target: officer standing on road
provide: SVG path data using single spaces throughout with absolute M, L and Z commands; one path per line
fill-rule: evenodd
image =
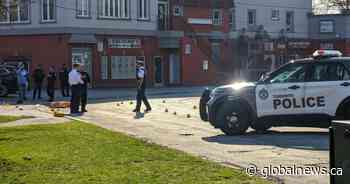
M 26 92 L 28 85 L 28 73 L 23 64 L 20 64 L 20 65 L 17 71 L 16 72 L 17 76 L 17 80 L 19 92 L 17 104 L 22 104 L 26 99 Z
M 70 112 L 71 114 L 75 114 L 79 113 L 79 108 L 81 97 L 81 85 L 85 83 L 83 82 L 81 74 L 78 72 L 80 65 L 76 63 L 74 65 L 73 63 L 73 68 L 69 74 L 69 83 L 71 87 L 72 92 L 70 108 Z
M 41 97 L 42 86 L 45 76 L 45 74 L 42 68 L 42 66 L 40 63 L 35 70 L 33 72 L 32 76 L 34 84 L 33 96 L 33 100 L 35 100 L 37 96 L 39 100 L 40 98 L 41 100 Z
M 146 72 L 144 66 L 144 62 L 139 60 L 136 63 L 136 70 L 137 88 L 137 103 L 136 108 L 132 111 L 135 112 L 140 112 L 141 105 L 142 101 L 146 107 L 145 113 L 146 111 L 146 113 L 152 110 L 150 105 L 145 94 L 146 86 Z
M 69 87 L 70 89 L 68 79 L 69 72 L 67 66 L 66 68 L 66 64 L 63 64 L 61 69 L 59 73 L 60 86 L 62 95 L 64 97 L 66 97 L 70 96 L 69 93 Z
M 49 99 L 49 100 L 47 101 L 52 102 L 54 101 L 55 91 L 55 87 L 56 75 L 54 66 L 50 66 L 49 71 L 47 78 L 47 92 Z
M 80 87 L 81 91 L 81 112 L 87 112 L 86 108 L 87 102 L 88 85 L 90 83 L 90 79 L 89 74 L 85 71 L 84 66 L 85 65 L 81 65 L 79 71 L 79 72 L 81 75 L 81 79 L 82 79 L 84 83 L 80 85 L 82 86 Z

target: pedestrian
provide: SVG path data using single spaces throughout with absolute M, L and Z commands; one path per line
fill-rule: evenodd
M 61 93 L 63 97 L 69 97 L 70 95 L 70 88 L 68 78 L 69 78 L 68 74 L 69 76 L 69 71 L 66 65 L 67 64 L 63 64 L 61 69 L 59 73 L 59 77 L 60 83 Z
M 49 102 L 53 102 L 54 101 L 55 91 L 55 82 L 57 78 L 56 75 L 55 68 L 54 66 L 50 66 L 48 75 L 47 76 L 47 94 L 49 98 L 48 100 Z
M 144 67 L 144 62 L 139 60 L 136 63 L 136 70 L 137 88 L 137 101 L 136 108 L 132 111 L 137 113 L 141 112 L 140 111 L 142 100 L 147 109 L 145 111 L 146 113 L 152 110 L 150 105 L 145 94 L 146 88 L 146 73 L 147 73 Z
M 69 74 L 69 83 L 71 87 L 72 93 L 71 97 L 70 112 L 71 114 L 75 114 L 79 113 L 79 109 L 81 97 L 81 85 L 85 83 L 84 82 L 82 79 L 81 74 L 78 72 L 80 65 L 76 63 L 74 65 L 73 63 L 73 68 Z
M 26 92 L 28 85 L 28 73 L 23 64 L 20 64 L 18 70 L 16 72 L 17 76 L 18 92 L 18 99 L 17 104 L 22 104 L 26 99 Z
M 89 74 L 85 71 L 84 65 L 81 65 L 80 68 L 79 72 L 81 75 L 81 77 L 84 83 L 80 85 L 81 93 L 81 112 L 87 112 L 86 105 L 87 105 L 87 101 L 88 85 L 90 82 L 90 78 Z
M 37 96 L 39 100 L 40 98 L 41 100 L 41 96 L 42 86 L 45 76 L 45 74 L 42 68 L 42 64 L 38 65 L 36 69 L 33 72 L 32 76 L 34 84 L 33 96 L 33 100 L 35 100 Z

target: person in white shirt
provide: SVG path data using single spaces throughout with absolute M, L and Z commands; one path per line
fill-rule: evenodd
M 71 114 L 75 114 L 79 113 L 80 100 L 81 96 L 81 84 L 85 84 L 84 83 L 81 76 L 82 75 L 78 72 L 80 65 L 76 63 L 74 65 L 73 63 L 73 68 L 69 74 L 69 83 L 71 87 L 71 90 L 72 94 L 71 99 L 70 110 Z

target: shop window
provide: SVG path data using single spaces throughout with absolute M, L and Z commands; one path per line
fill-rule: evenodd
M 112 56 L 111 59 L 111 78 L 114 79 L 134 79 L 136 78 L 135 74 L 136 68 L 136 57 L 134 56 Z
M 101 79 L 103 80 L 107 80 L 108 78 L 108 56 L 101 56 Z

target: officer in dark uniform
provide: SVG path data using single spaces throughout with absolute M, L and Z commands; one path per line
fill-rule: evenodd
M 142 100 L 146 108 L 145 112 L 148 112 L 152 110 L 150 105 L 145 94 L 146 86 L 146 72 L 144 66 L 144 62 L 142 61 L 137 61 L 136 64 L 136 70 L 137 88 L 137 101 L 136 108 L 132 111 L 135 112 L 140 112 L 140 111 Z
M 61 69 L 59 73 L 60 86 L 62 95 L 63 97 L 67 97 L 71 95 L 69 95 L 70 88 L 68 79 L 69 77 L 68 78 L 69 73 L 68 69 L 65 64 L 63 64 Z
M 47 92 L 49 99 L 49 100 L 47 101 L 52 102 L 54 101 L 55 89 L 56 74 L 54 66 L 52 66 L 49 68 L 49 72 L 47 78 Z
M 40 98 L 41 100 L 41 97 L 42 86 L 45 76 L 45 74 L 42 68 L 42 65 L 38 65 L 36 69 L 33 72 L 32 76 L 34 84 L 33 96 L 33 100 L 35 100 L 37 96 L 39 100 Z
M 82 79 L 84 83 L 83 84 L 79 84 L 81 85 L 80 90 L 81 88 L 81 112 L 87 112 L 86 108 L 87 102 L 88 85 L 90 83 L 90 79 L 89 75 L 84 69 L 84 65 L 80 65 L 79 73 L 81 74 L 81 79 Z

